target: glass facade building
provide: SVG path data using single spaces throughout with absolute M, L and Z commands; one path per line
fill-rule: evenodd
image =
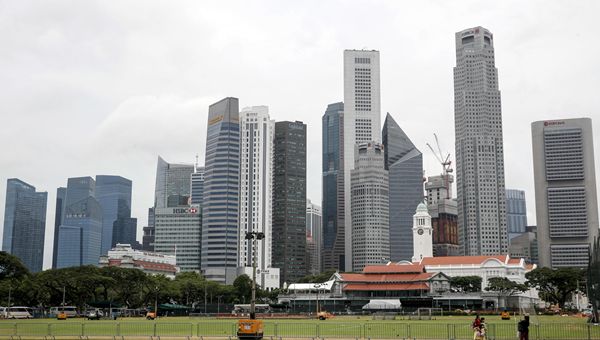
M 343 270 L 345 261 L 345 230 L 344 195 L 343 146 L 343 128 L 344 102 L 329 104 L 322 118 L 322 210 L 323 248 L 322 271 L 332 269 Z
M 210 106 L 208 115 L 203 202 L 202 209 L 203 213 L 202 224 L 201 265 L 203 273 L 207 279 L 231 285 L 236 278 L 238 258 L 238 228 L 240 169 L 240 138 L 239 103 L 237 98 L 228 97 Z
M 527 227 L 527 215 L 525 195 L 525 190 L 506 189 L 506 203 L 507 225 L 508 235 L 509 241 L 525 232 Z
M 55 209 L 54 237 L 53 240 L 53 251 L 52 268 L 55 269 L 57 268 L 57 257 L 59 234 L 59 228 L 62 222 L 62 217 L 66 196 L 66 187 L 59 187 L 57 190 L 56 204 Z
M 284 282 L 294 282 L 306 275 L 308 271 L 306 251 L 306 134 L 306 124 L 299 122 L 283 121 L 275 123 L 274 152 L 273 193 L 272 240 L 272 266 L 280 269 L 280 285 Z
M 411 261 L 413 254 L 413 216 L 418 204 L 424 201 L 423 180 L 423 162 L 422 155 L 388 112 L 385 120 L 382 134 L 385 153 L 385 168 L 389 173 L 389 228 L 391 261 L 395 262 L 403 260 Z
M 118 243 L 124 243 L 133 244 L 131 240 L 135 241 L 136 226 L 132 228 L 132 223 L 137 221 L 131 218 L 131 206 L 132 184 L 131 180 L 118 176 L 96 175 L 96 184 L 95 197 L 102 208 L 102 237 L 101 252 L 103 256 Z
M 204 184 L 204 173 L 205 171 L 204 167 L 196 167 L 195 172 L 191 176 L 191 204 L 197 204 L 202 205 L 203 198 Z
M 176 255 L 176 264 L 180 267 L 182 271 L 200 271 L 201 259 L 201 250 L 199 246 L 201 241 L 202 229 L 202 217 L 200 209 L 198 205 L 192 205 L 188 207 L 164 208 L 156 209 L 155 214 L 155 242 L 154 244 L 155 252 L 162 254 Z
M 189 200 L 191 193 L 191 176 L 194 171 L 194 164 L 183 164 L 169 163 L 159 156 L 158 158 L 157 167 L 155 193 L 155 208 L 161 208 L 183 206 L 189 205 Z
M 28 269 L 32 272 L 37 272 L 42 271 L 44 246 L 47 200 L 47 192 L 36 192 L 36 188 L 16 178 L 7 179 L 7 185 L 5 209 L 2 250 L 7 252 L 19 258 Z

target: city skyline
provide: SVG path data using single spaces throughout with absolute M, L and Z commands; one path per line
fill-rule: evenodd
M 489 12 L 468 13 L 467 6 L 418 4 L 406 11 L 402 5 L 376 3 L 368 9 L 347 8 L 351 17 L 375 16 L 380 25 L 358 29 L 336 19 L 332 22 L 321 14 L 312 19 L 307 8 L 293 7 L 298 16 L 271 16 L 264 24 L 245 21 L 246 13 L 260 13 L 264 6 L 244 7 L 232 14 L 255 36 L 234 57 L 232 46 L 249 36 L 232 27 L 218 34 L 216 23 L 197 24 L 183 20 L 196 38 L 204 32 L 215 38 L 205 38 L 209 48 L 180 50 L 188 45 L 180 41 L 168 42 L 170 36 L 181 31 L 178 24 L 155 36 L 153 31 L 141 30 L 118 14 L 134 9 L 125 5 L 94 5 L 106 9 L 106 13 L 97 17 L 83 5 L 70 6 L 69 11 L 91 20 L 73 22 L 58 15 L 45 4 L 32 8 L 26 4 L 12 3 L 0 17 L 7 22 L 21 22 L 15 27 L 35 26 L 9 38 L 14 32 L 0 33 L 7 40 L 9 55 L 0 66 L 13 85 L 5 91 L 7 110 L 1 116 L 11 124 L 2 124 L 2 141 L 12 146 L 0 162 L 0 209 L 4 209 L 6 179 L 16 177 L 48 193 L 44 268 L 48 268 L 51 258 L 56 191 L 70 177 L 101 173 L 123 176 L 133 181 L 132 217 L 138 218 L 138 239 L 141 240 L 141 227 L 147 224 L 147 208 L 152 206 L 156 157 L 160 155 L 177 162 L 193 163 L 196 154 L 203 158 L 208 105 L 226 96 L 238 96 L 242 107 L 255 102 L 271 106 L 276 121 L 301 120 L 307 124 L 307 197 L 318 203 L 321 196 L 321 116 L 327 104 L 343 100 L 341 55 L 344 49 L 374 48 L 381 53 L 381 110 L 399 113 L 394 117 L 422 152 L 426 175 L 439 175 L 439 165 L 424 146 L 438 132 L 443 149 L 454 155 L 452 123 L 452 68 L 454 61 L 454 33 L 466 28 L 481 25 L 493 32 L 496 39 L 496 66 L 500 70 L 505 148 L 506 187 L 526 190 L 529 224 L 535 224 L 530 125 L 533 121 L 580 117 L 592 117 L 595 132 L 600 130 L 600 100 L 593 94 L 600 85 L 590 74 L 599 74 L 600 50 L 583 42 L 593 40 L 598 32 L 592 14 L 600 10 L 597 3 L 584 2 L 574 6 L 561 6 L 558 1 L 542 8 L 527 2 L 518 8 L 509 2 L 489 4 Z M 107 46 L 103 35 L 89 42 L 101 50 L 88 49 L 82 43 L 100 27 L 111 27 L 108 33 L 126 32 L 125 37 L 134 38 L 133 46 L 152 35 L 167 54 L 135 52 L 121 38 L 115 39 L 123 45 Z M 166 9 L 151 3 L 146 10 L 150 22 Z M 283 28 L 270 39 L 268 28 L 279 22 Z M 172 61 L 168 49 L 181 52 L 183 60 Z M 206 8 L 208 14 L 224 15 L 223 7 Z M 598 138 L 595 142 L 596 173 L 600 170 Z M 289 105 L 295 93 L 305 93 L 303 100 Z M 301 27 L 316 24 L 304 34 L 299 34 L 293 26 Z M 31 166 L 32 160 L 46 165 L 44 173 Z M 39 14 L 48 12 L 47 17 L 36 26 L 32 23 Z M 55 137 L 68 130 L 72 137 L 64 141 Z M 175 70 L 156 68 L 151 65 L 164 62 Z M 180 9 L 168 8 L 174 17 L 182 18 Z M 12 127 L 26 124 L 33 128 L 26 132 Z M 313 3 L 328 12 L 336 6 Z M 104 65 L 101 51 L 107 51 L 110 63 Z M 81 60 L 66 68 L 62 60 Z M 48 155 L 60 155 L 60 162 L 52 162 Z M 569 16 L 578 18 L 577 22 L 557 19 Z M 204 12 L 191 5 L 185 12 Z M 223 57 L 224 61 L 216 66 L 210 60 Z M 279 13 L 286 9 L 278 5 L 271 10 Z M 84 25 L 75 35 L 73 24 Z M 428 22 L 443 21 L 434 25 L 421 23 L 425 17 Z M 396 37 L 389 35 L 390 30 L 403 33 Z M 210 46 L 216 57 L 206 57 Z M 277 39 L 289 41 L 282 45 L 274 44 Z M 85 80 L 97 76 L 93 85 Z M 28 140 L 22 143 L 7 143 L 14 140 Z M 73 73 L 82 73 L 86 78 L 79 78 Z M 281 78 L 289 86 L 281 87 Z M 222 66 L 237 64 L 229 69 Z

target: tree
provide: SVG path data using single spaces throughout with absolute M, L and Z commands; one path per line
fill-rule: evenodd
M 596 323 L 600 320 L 599 314 L 600 304 L 600 238 L 595 237 L 592 250 L 590 254 L 587 271 L 587 292 L 588 298 L 592 307 L 592 315 L 590 319 L 591 322 Z
M 239 301 L 248 303 L 251 299 L 252 285 L 252 281 L 248 275 L 244 274 L 239 276 L 234 280 L 233 285 L 234 288 Z
M 8 253 L 4 251 L 0 251 L 0 281 L 8 280 L 12 279 L 15 280 L 19 280 L 30 274 L 27 268 L 23 264 L 19 258 Z
M 494 277 L 489 279 L 488 280 L 488 286 L 484 289 L 487 291 L 492 291 L 497 292 L 500 298 L 499 305 L 502 307 L 506 306 L 506 298 L 514 295 L 520 292 L 524 292 L 528 290 L 527 284 L 521 284 L 513 281 L 505 277 Z
M 560 307 L 564 307 L 565 303 L 577 288 L 578 281 L 583 281 L 584 275 L 584 270 L 573 268 L 565 268 L 551 269 L 546 267 L 542 267 L 531 271 L 525 275 L 527 279 L 527 286 L 536 288 L 539 292 L 539 295 L 541 299 L 547 302 L 556 304 Z
M 450 278 L 450 286 L 455 290 L 459 292 L 465 293 L 472 292 L 477 292 L 481 291 L 482 278 L 478 276 L 458 276 Z
M 177 275 L 173 283 L 178 292 L 179 302 L 188 306 L 189 306 L 204 299 L 205 291 L 207 285 L 207 281 L 199 274 L 195 272 L 182 272 Z

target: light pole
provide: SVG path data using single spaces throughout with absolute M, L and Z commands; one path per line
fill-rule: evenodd
M 252 282 L 250 319 L 255 319 L 256 317 L 255 309 L 256 299 L 256 265 L 257 267 L 256 258 L 256 249 L 257 245 L 255 241 L 265 239 L 265 236 L 263 232 L 246 232 L 245 239 L 252 242 Z
M 316 289 L 316 317 L 319 318 L 319 311 L 320 313 L 319 306 L 319 298 L 318 300 L 319 294 L 319 289 L 322 285 L 323 287 L 323 283 L 318 283 L 314 284 L 314 286 Z
M 217 297 L 218 301 L 218 306 L 217 315 L 220 314 L 220 300 L 222 297 L 222 295 L 218 295 Z
M 158 317 L 158 299 L 159 287 L 157 286 L 155 286 L 155 309 L 154 307 L 155 319 L 159 318 Z

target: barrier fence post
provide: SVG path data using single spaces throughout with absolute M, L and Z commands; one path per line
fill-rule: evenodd
M 17 333 L 17 323 L 14 323 L 13 326 L 13 335 L 15 335 L 16 337 Z
M 539 326 L 541 325 L 537 324 L 535 325 L 536 339 L 538 339 L 539 340 L 540 338 Z
M 591 340 L 591 331 L 590 326 L 592 325 L 588 323 L 587 326 L 588 336 L 588 340 Z
M 320 337 L 320 325 L 318 324 L 316 324 L 316 334 L 317 332 L 316 336 L 317 338 Z
M 153 336 L 156 336 L 157 334 L 157 325 L 156 320 L 154 320 L 153 329 Z
M 411 326 L 409 322 L 407 325 L 407 336 L 410 340 L 411 336 Z
M 48 323 L 48 331 L 47 329 L 48 336 L 49 336 L 53 335 L 51 333 L 51 323 Z
M 278 323 L 274 323 L 274 334 L 277 338 L 278 334 Z
M 117 322 L 116 327 L 116 332 L 119 337 L 121 334 L 121 323 L 119 322 Z
M 83 321 L 81 324 L 81 333 L 80 333 L 82 337 L 84 336 L 85 328 L 85 324 Z

